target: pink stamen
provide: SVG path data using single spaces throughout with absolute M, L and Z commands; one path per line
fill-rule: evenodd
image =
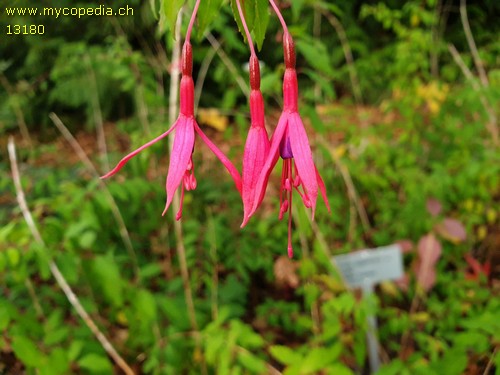
M 280 204 L 279 221 L 283 218 L 284 213 L 288 211 L 289 207 L 289 202 L 287 198 L 288 193 L 292 191 L 290 181 L 292 178 L 291 174 L 292 170 L 291 166 L 292 164 L 292 159 L 283 159 L 282 177 L 281 181 L 280 196 Z
M 299 176 L 297 174 L 294 179 L 294 181 L 293 185 L 296 189 L 301 185 L 301 181 Z
M 289 192 L 289 205 L 288 216 L 288 246 L 287 250 L 289 258 L 293 258 L 292 236 L 292 197 L 293 193 L 291 189 Z
M 184 198 L 184 186 L 182 186 L 181 193 L 179 209 L 176 215 L 176 220 L 179 221 L 182 217 L 183 202 Z
M 283 164 L 281 184 L 280 195 L 280 201 L 279 220 L 283 219 L 285 213 L 288 213 L 288 255 L 291 259 L 293 256 L 292 237 L 291 233 L 292 229 L 292 199 L 293 191 L 292 186 L 294 185 L 293 174 L 292 176 L 294 164 L 292 158 L 287 159 L 283 159 Z
M 183 188 L 184 188 L 189 191 L 190 189 L 190 176 L 187 170 L 183 178 Z
M 279 220 L 282 220 L 285 212 L 287 212 L 289 207 L 289 203 L 287 199 L 285 199 L 280 205 Z
M 284 189 L 287 191 L 291 191 L 292 189 L 292 187 L 290 182 L 290 178 L 286 178 L 285 181 L 284 185 Z

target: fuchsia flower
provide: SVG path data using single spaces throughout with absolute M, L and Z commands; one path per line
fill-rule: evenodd
M 253 207 L 256 198 L 259 206 L 264 196 L 263 192 L 259 197 L 255 197 L 255 187 L 265 161 L 269 152 L 270 144 L 265 126 L 264 105 L 263 97 L 260 88 L 260 72 L 259 61 L 256 55 L 250 33 L 246 24 L 240 1 L 236 0 L 239 13 L 247 38 L 251 52 L 249 63 L 249 70 L 251 91 L 249 100 L 250 106 L 250 112 L 251 126 L 249 130 L 245 146 L 243 158 L 242 185 L 242 197 L 244 208 L 244 218 L 241 227 L 245 226 L 249 219 L 249 215 Z
M 173 199 L 174 194 L 182 182 L 181 193 L 181 204 L 175 219 L 179 220 L 182 216 L 182 205 L 185 190 L 193 190 L 197 187 L 192 156 L 194 149 L 196 132 L 204 142 L 223 164 L 231 175 L 238 190 L 241 195 L 242 187 L 241 177 L 235 167 L 216 145 L 211 142 L 198 125 L 194 116 L 194 84 L 192 76 L 192 48 L 190 42 L 190 34 L 199 3 L 198 0 L 195 6 L 186 37 L 182 52 L 181 66 L 182 76 L 180 86 L 180 113 L 175 123 L 164 133 L 126 156 L 118 163 L 116 167 L 100 178 L 108 178 L 116 173 L 132 158 L 143 150 L 169 135 L 175 129 L 175 137 L 171 154 L 166 182 L 166 190 L 167 198 L 165 208 L 162 215 L 166 213 Z
M 262 201 L 265 192 L 261 191 L 256 197 L 256 185 L 261 172 L 269 152 L 270 144 L 265 126 L 264 113 L 264 104 L 262 94 L 259 87 L 260 83 L 259 63 L 257 57 L 253 56 L 250 59 L 250 81 L 251 85 L 250 102 L 250 108 L 251 126 L 246 141 L 243 159 L 243 166 L 242 181 L 243 187 L 242 192 L 242 196 L 244 208 L 244 218 L 241 227 L 245 226 L 249 219 L 249 215 L 255 203 L 259 206 Z
M 280 193 L 280 203 L 279 220 L 283 218 L 284 214 L 288 213 L 288 256 L 293 258 L 293 251 L 291 237 L 292 211 L 292 193 L 294 189 L 298 192 L 305 206 L 312 209 L 312 215 L 314 219 L 317 198 L 319 189 L 328 210 L 330 213 L 330 207 L 327 199 L 325 185 L 315 166 L 308 138 L 302 121 L 298 111 L 298 89 L 297 76 L 295 68 L 295 53 L 293 40 L 282 21 L 285 30 L 283 39 L 284 51 L 285 70 L 283 85 L 283 110 L 276 128 L 272 136 L 269 153 L 255 187 L 254 204 L 249 216 L 255 212 L 260 203 L 258 198 L 264 194 L 267 186 L 267 181 L 272 170 L 277 163 L 278 155 L 283 159 L 283 164 Z M 275 4 L 271 2 L 281 20 L 282 19 Z

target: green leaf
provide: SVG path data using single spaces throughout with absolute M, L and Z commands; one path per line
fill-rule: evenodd
M 500 375 L 500 353 L 498 350 L 495 354 L 493 361 L 496 367 L 495 375 Z
M 98 278 L 99 285 L 102 289 L 103 293 L 114 306 L 119 307 L 123 306 L 123 284 L 118 267 L 111 253 L 110 253 L 105 256 L 99 256 L 94 259 L 93 266 L 93 270 Z
M 91 249 L 94 244 L 97 237 L 97 236 L 96 232 L 88 230 L 82 233 L 79 237 L 78 242 L 79 242 L 79 246 L 83 249 Z
M 135 303 L 138 312 L 140 312 L 141 318 L 146 321 L 152 321 L 156 319 L 157 313 L 156 302 L 153 296 L 149 291 L 143 289 L 139 290 L 136 296 Z
M 60 348 L 55 348 L 50 354 L 47 365 L 45 366 L 44 371 L 47 375 L 52 375 L 67 374 L 70 366 L 70 363 L 68 359 L 67 354 L 64 349 Z
M 145 265 L 140 268 L 140 277 L 142 281 L 147 280 L 152 278 L 157 277 L 163 272 L 163 269 L 161 265 L 156 263 L 150 263 Z
M 198 23 L 197 28 L 198 26 L 197 35 L 200 40 L 201 39 L 207 28 L 216 17 L 223 2 L 223 0 L 205 0 L 200 3 L 198 13 L 197 12 Z
M 231 6 L 234 18 L 237 24 L 238 28 L 238 29 L 242 35 L 245 42 L 248 43 L 246 36 L 241 19 L 241 18 L 238 11 L 237 5 L 235 0 L 231 0 Z M 245 14 L 245 18 L 247 25 L 250 31 L 250 29 L 249 20 L 245 10 L 244 9 Z M 254 1 L 252 0 L 247 0 L 246 3 L 250 3 Z
M 293 19 L 294 21 L 298 21 L 301 14 L 301 13 L 305 0 L 293 0 L 291 6 L 292 13 Z
M 91 353 L 82 358 L 78 363 L 81 368 L 88 370 L 92 373 L 103 373 L 110 374 L 114 371 L 107 357 L 103 356 L 93 353 Z
M 339 363 L 331 365 L 327 369 L 327 374 L 330 375 L 354 375 L 354 372 L 348 367 L 340 363 Z
M 166 23 L 167 28 L 174 34 L 175 26 L 179 12 L 184 3 L 184 0 L 163 0 L 161 5 L 162 11 L 161 9 L 161 14 L 165 17 Z
M 241 351 L 238 356 L 238 360 L 242 366 L 249 370 L 253 373 L 261 374 L 266 372 L 266 365 L 264 361 L 255 355 L 250 352 L 246 351 Z
M 467 330 L 469 331 L 457 333 L 453 338 L 454 347 L 466 350 L 470 350 L 476 353 L 482 353 L 487 351 L 489 347 L 489 341 L 487 335 L 480 331 Z
M 20 359 L 26 366 L 36 368 L 42 366 L 45 359 L 43 355 L 32 341 L 26 337 L 22 336 L 14 336 L 11 345 L 16 357 Z
M 69 347 L 68 352 L 68 359 L 71 361 L 75 361 L 79 356 L 83 348 L 84 343 L 85 342 L 76 340 L 77 341 L 72 341 Z
M 311 40 L 297 40 L 296 43 L 297 48 L 300 52 L 306 59 L 310 66 L 329 76 L 333 75 L 334 73 L 328 52 L 324 44 L 317 40 L 309 39 Z
M 264 344 L 264 340 L 258 333 L 254 332 L 252 328 L 245 324 L 236 320 L 231 322 L 231 327 L 238 326 L 239 330 L 238 335 L 238 343 L 242 346 L 249 349 L 254 349 L 261 348 Z
M 10 264 L 12 267 L 16 267 L 19 263 L 21 258 L 20 251 L 15 248 L 11 247 L 6 250 L 7 259 L 8 259 Z
M 465 351 L 458 349 L 451 349 L 445 353 L 442 359 L 436 363 L 433 367 L 437 373 L 445 375 L 456 375 L 463 374 L 467 366 L 468 357 Z
M 0 252 L 0 273 L 1 273 L 5 270 L 7 261 L 6 262 L 6 257 L 3 252 Z
M 301 373 L 315 373 L 321 370 L 325 369 L 329 362 L 335 359 L 328 354 L 330 354 L 328 350 L 324 348 L 312 348 L 307 354 L 303 360 L 301 364 Z
M 285 346 L 278 345 L 270 346 L 270 352 L 273 357 L 281 363 L 287 365 L 291 365 L 298 362 L 303 361 L 300 355 L 291 349 Z
M 268 0 L 255 0 L 255 13 L 254 17 L 253 28 L 255 43 L 257 44 L 258 50 L 261 50 L 265 36 L 265 35 L 269 21 L 269 15 Z
M 61 342 L 67 338 L 69 333 L 69 329 L 68 327 L 63 325 L 59 327 L 59 328 L 52 331 L 47 332 L 44 338 L 44 344 L 48 346 L 51 346 L 57 344 Z
M 2 303 L 0 305 L 0 331 L 2 331 L 6 329 L 10 323 L 11 317 L 7 308 L 4 304 L 3 300 Z
M 269 17 L 268 0 L 245 0 L 244 2 L 240 0 L 240 3 L 242 3 L 244 16 L 249 32 L 253 33 L 254 42 L 256 43 L 259 50 L 261 49 L 265 36 L 266 31 L 269 21 Z M 231 5 L 234 17 L 238 26 L 238 28 L 243 37 L 244 41 L 248 43 L 238 10 L 236 0 L 231 0 Z

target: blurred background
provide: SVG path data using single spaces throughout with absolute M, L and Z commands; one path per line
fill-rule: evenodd
M 0 21 L 0 374 L 337 374 L 370 374 L 366 344 L 367 316 L 377 316 L 381 374 L 500 374 L 500 218 L 500 162 L 498 126 L 500 95 L 500 3 L 495 0 L 322 1 L 296 0 L 277 2 L 296 41 L 301 111 L 333 212 L 329 215 L 320 199 L 314 223 L 306 209 L 295 200 L 293 210 L 294 259 L 286 257 L 287 224 L 278 220 L 280 163 L 272 176 L 261 208 L 242 231 L 242 202 L 224 168 L 199 140 L 194 153 L 198 188 L 185 194 L 183 220 L 176 226 L 171 210 L 163 217 L 169 143 L 165 140 L 144 151 L 104 185 L 98 178 L 126 154 L 170 128 L 169 106 L 176 16 L 183 0 L 45 1 L 1 0 Z M 193 35 L 197 115 L 203 129 L 241 170 L 243 148 L 249 125 L 247 62 L 250 54 L 233 16 L 234 0 L 203 1 Z M 244 0 L 248 20 L 259 48 L 268 131 L 271 135 L 281 111 L 281 79 L 284 71 L 280 24 L 265 0 Z M 379 284 L 373 297 L 363 299 L 359 291 L 347 289 L 331 261 L 331 256 L 399 242 L 404 254 L 405 276 L 400 280 Z M 100 7 L 131 7 L 134 15 L 66 17 L 7 15 L 7 8 Z M 101 345 L 70 303 L 53 276 L 57 268 L 95 324 L 127 364 L 122 364 Z M 17 203 L 7 145 L 10 135 L 15 140 L 20 178 L 31 214 L 45 244 L 34 238 Z M 182 36 L 185 32 L 194 1 L 188 1 L 181 21 Z M 21 35 L 32 25 L 43 25 L 43 35 Z M 22 34 L 9 34 L 19 24 Z

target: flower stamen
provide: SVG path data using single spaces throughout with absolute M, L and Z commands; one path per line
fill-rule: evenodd
M 292 200 L 293 192 L 290 188 L 289 195 L 289 199 L 288 220 L 288 245 L 287 249 L 288 255 L 290 259 L 293 258 L 292 236 Z M 290 163 L 292 163 L 291 161 L 290 159 Z

